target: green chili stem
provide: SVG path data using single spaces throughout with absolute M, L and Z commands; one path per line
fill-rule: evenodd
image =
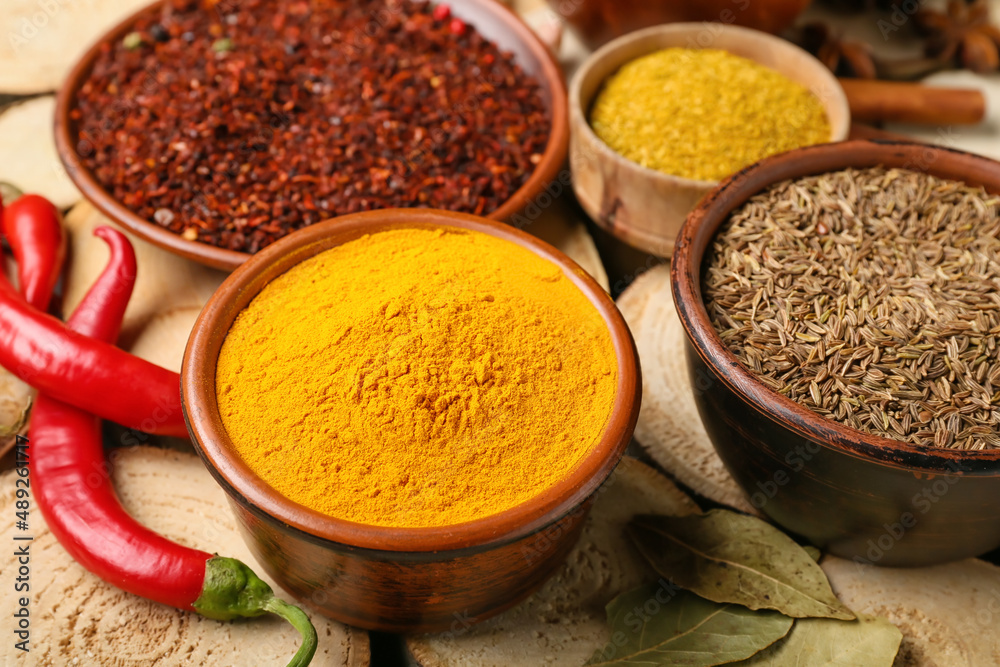
M 264 604 L 264 609 L 281 617 L 289 622 L 302 636 L 302 642 L 298 650 L 286 667 L 306 667 L 311 661 L 317 649 L 317 633 L 308 616 L 298 607 L 289 604 L 278 598 L 273 597 Z
M 231 558 L 215 556 L 206 561 L 205 578 L 201 596 L 191 605 L 197 612 L 207 617 L 223 621 L 243 617 L 252 618 L 271 612 L 288 621 L 302 636 L 302 643 L 287 667 L 306 667 L 312 659 L 317 648 L 317 634 L 309 618 L 302 610 L 275 597 L 272 588 L 242 562 Z

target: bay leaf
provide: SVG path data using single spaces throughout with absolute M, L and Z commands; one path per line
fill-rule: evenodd
M 801 548 L 815 561 L 819 562 L 822 556 L 822 552 L 817 548 L 810 545 L 806 545 Z
M 852 620 L 856 617 L 835 595 L 823 570 L 803 548 L 775 527 L 757 518 L 725 510 L 713 510 L 705 514 L 682 517 L 654 516 L 635 517 L 628 527 L 628 533 L 642 555 L 660 575 L 686 589 L 715 602 L 740 604 L 752 609 L 774 609 L 794 618 L 821 617 Z
M 607 605 L 607 613 L 612 639 L 585 664 L 592 666 L 603 665 L 628 666 L 682 665 L 688 667 L 710 667 L 748 658 L 770 646 L 788 633 L 794 621 L 780 613 L 768 611 L 755 612 L 739 605 L 714 603 L 661 580 L 658 584 L 647 585 L 620 595 Z
M 797 620 L 787 638 L 746 660 L 735 664 L 731 667 L 859 667 L 891 667 L 895 660 L 903 635 L 891 622 L 883 618 L 859 615 L 857 621 L 842 621 L 814 618 Z

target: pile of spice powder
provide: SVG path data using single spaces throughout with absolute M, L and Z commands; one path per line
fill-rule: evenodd
M 1000 239 L 999 198 L 979 188 L 902 169 L 844 170 L 777 184 L 750 200 L 721 228 L 707 257 L 703 278 L 703 295 L 715 328 L 731 352 L 766 385 L 827 418 L 871 434 L 922 445 L 972 450 L 1000 447 Z
M 831 128 L 822 103 L 807 88 L 764 66 L 722 50 L 670 48 L 632 60 L 605 81 L 592 106 L 589 119 L 596 135 L 617 153 L 645 167 L 681 177 L 700 180 L 719 180 L 767 156 L 804 146 L 831 141 Z
M 337 215 L 387 207 L 433 207 L 489 215 L 525 183 L 545 152 L 551 122 L 537 82 L 470 25 L 432 14 L 432 5 L 406 0 L 169 0 L 144 14 L 123 41 L 104 45 L 71 113 L 78 128 L 77 152 L 105 190 L 135 213 L 189 239 L 252 253 L 291 231 Z
M 222 346 L 217 365 L 217 394 L 223 423 L 241 457 L 264 480 L 289 499 L 330 516 L 370 525 L 409 527 L 452 525 L 498 513 L 533 498 L 568 476 L 599 441 L 610 417 L 617 385 L 617 362 L 610 334 L 600 313 L 556 265 L 510 242 L 480 233 L 412 228 L 379 232 L 311 257 L 268 284 L 237 317 Z

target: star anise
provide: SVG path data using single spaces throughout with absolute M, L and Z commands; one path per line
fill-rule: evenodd
M 915 14 L 916 25 L 927 37 L 925 52 L 930 57 L 941 58 L 978 73 L 997 71 L 1000 66 L 1000 29 L 990 23 L 989 8 L 984 0 L 975 0 L 969 4 L 962 0 L 949 0 L 945 12 L 923 8 Z
M 847 39 L 823 23 L 810 23 L 801 27 L 795 40 L 800 46 L 814 55 L 834 73 L 840 76 L 849 76 L 868 79 L 876 78 L 877 72 L 872 48 L 865 42 Z

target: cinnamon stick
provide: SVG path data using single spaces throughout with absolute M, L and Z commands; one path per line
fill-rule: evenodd
M 978 89 L 942 88 L 913 83 L 852 79 L 839 79 L 848 99 L 852 120 L 862 122 L 893 122 L 934 125 L 968 125 L 980 123 L 985 116 L 986 104 L 983 94 Z

